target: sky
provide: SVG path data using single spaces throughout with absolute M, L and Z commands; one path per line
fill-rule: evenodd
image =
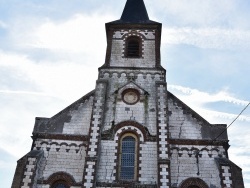
M 97 68 L 104 64 L 106 47 L 105 23 L 119 19 L 125 4 L 126 0 L 42 0 L 0 0 L 0 172 L 0 188 L 9 188 L 13 178 L 17 160 L 29 152 L 32 142 L 31 138 L 35 117 L 50 117 L 66 107 L 95 88 L 95 83 L 98 73 Z M 250 101 L 250 52 L 250 0 L 242 0 L 144 0 L 150 19 L 162 23 L 161 60 L 162 65 L 167 71 L 168 90 L 179 98 L 211 123 L 215 124 L 220 123 L 229 125 Z M 229 158 L 243 169 L 244 180 L 246 188 L 250 187 L 250 106 L 242 114 L 228 129 L 230 143 Z

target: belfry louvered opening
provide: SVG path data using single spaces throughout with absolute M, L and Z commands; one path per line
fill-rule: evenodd
M 127 40 L 127 51 L 126 56 L 129 57 L 141 57 L 141 41 L 139 37 L 129 37 Z

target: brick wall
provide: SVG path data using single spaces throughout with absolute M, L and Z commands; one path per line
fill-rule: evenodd
M 66 172 L 71 175 L 72 175 L 75 181 L 77 182 L 81 182 L 84 168 L 84 164 L 86 155 L 86 147 L 84 142 L 78 141 L 57 140 L 39 139 L 35 142 L 35 146 L 34 149 L 40 149 L 44 151 L 45 160 L 43 164 L 42 175 L 43 179 L 48 179 L 53 173 L 60 172 Z
M 93 97 L 90 97 L 89 100 L 84 101 L 84 103 L 80 104 L 81 105 L 77 109 L 70 111 L 71 120 L 68 122 L 64 123 L 63 129 L 63 133 L 66 134 L 85 135 L 87 135 L 89 130 L 91 114 L 92 110 L 93 102 Z

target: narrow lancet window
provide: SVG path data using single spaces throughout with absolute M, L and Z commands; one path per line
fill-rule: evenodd
M 136 140 L 134 137 L 130 136 L 127 136 L 123 138 L 121 142 L 121 148 L 120 167 L 120 179 L 123 180 L 133 180 L 135 179 L 135 175 L 136 157 Z

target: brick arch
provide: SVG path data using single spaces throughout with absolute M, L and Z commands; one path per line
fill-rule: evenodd
M 122 38 L 124 41 L 128 38 L 134 36 L 141 38 L 141 40 L 145 40 L 146 38 L 143 34 L 136 31 L 132 31 L 130 32 L 129 32 L 123 35 Z
M 65 172 L 57 172 L 53 174 L 49 176 L 49 177 L 46 182 L 47 185 L 48 183 L 51 187 L 54 183 L 59 182 L 64 182 L 66 185 L 67 186 L 69 187 L 76 184 L 75 180 L 74 180 L 73 176 Z
M 140 142 L 144 142 L 146 138 L 147 133 L 143 125 L 140 124 L 134 121 L 125 121 L 123 122 L 122 122 L 116 125 L 114 129 L 115 135 L 115 140 L 118 140 L 120 136 L 126 132 L 131 132 L 135 133 L 138 137 Z
M 202 179 L 198 178 L 189 178 L 185 180 L 180 184 L 179 188 L 191 188 L 191 186 L 193 186 L 199 188 L 209 188 L 209 187 Z

